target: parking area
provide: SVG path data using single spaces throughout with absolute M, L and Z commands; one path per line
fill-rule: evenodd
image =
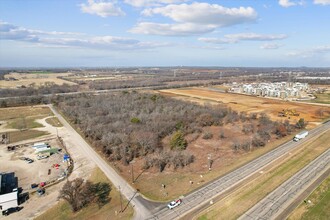
M 63 159 L 67 158 L 65 150 L 61 148 L 61 145 L 57 138 L 53 138 L 37 144 L 44 144 L 50 147 L 41 149 L 35 147 L 33 142 L 31 143 L 16 145 L 12 145 L 0 148 L 1 166 L 1 172 L 14 172 L 18 178 L 18 184 L 22 189 L 24 191 L 31 191 L 31 188 L 35 188 L 49 184 L 57 180 L 65 177 L 67 172 L 70 161 Z M 33 189 L 34 192 L 37 189 Z

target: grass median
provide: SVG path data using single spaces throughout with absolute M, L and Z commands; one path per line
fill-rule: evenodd
M 328 178 L 324 180 L 320 186 L 304 201 L 312 201 L 309 203 L 310 202 L 305 203 L 301 203 L 297 209 L 295 209 L 288 219 L 291 220 L 309 220 L 313 219 L 318 220 L 328 220 L 330 215 L 330 175 Z
M 285 181 L 329 148 L 330 135 L 330 131 L 324 133 L 316 139 L 312 139 L 305 143 L 297 150 L 291 152 L 281 164 L 278 163 L 268 170 L 266 170 L 257 178 L 237 190 L 229 196 L 223 199 L 198 215 L 197 219 L 200 220 L 223 219 L 236 219 L 248 210 L 259 201 Z

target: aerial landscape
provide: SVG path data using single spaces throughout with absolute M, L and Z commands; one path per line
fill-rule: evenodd
M 156 219 L 208 220 L 229 219 L 251 220 L 258 219 L 294 220 L 329 219 L 330 207 L 330 0 L 272 0 L 268 1 L 240 0 L 72 0 L 68 1 L 0 0 L 0 219 L 66 220 L 71 219 L 147 220 Z

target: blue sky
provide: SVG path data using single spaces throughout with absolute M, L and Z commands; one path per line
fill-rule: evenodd
M 0 67 L 110 67 L 133 66 L 216 66 L 293 67 L 300 66 L 323 67 L 330 67 L 330 0 L 208 0 L 199 0 L 193 1 L 185 0 L 26 0 L 0 0 Z

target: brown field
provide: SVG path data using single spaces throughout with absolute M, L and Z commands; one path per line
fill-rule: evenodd
M 24 86 L 29 87 L 30 85 L 39 86 L 44 85 L 48 83 L 54 83 L 58 85 L 62 85 L 65 83 L 71 85 L 75 85 L 76 83 L 57 78 L 58 77 L 62 77 L 67 76 L 70 74 L 68 73 L 12 73 L 5 75 L 5 79 L 13 78 L 17 80 L 10 81 L 4 80 L 0 80 L 0 88 L 16 88 L 22 86 Z
M 85 77 L 79 76 L 72 76 L 66 77 L 64 78 L 73 81 L 90 81 L 107 80 L 126 80 L 133 79 L 133 77 L 131 76 L 120 76 L 122 75 L 105 76 L 98 75 L 94 77 L 90 76 Z
M 297 122 L 300 118 L 304 118 L 305 120 L 309 122 L 309 128 L 311 128 L 323 121 L 326 118 L 330 116 L 330 106 L 316 106 L 308 104 L 290 102 L 266 98 L 256 97 L 247 95 L 228 93 L 223 93 L 215 91 L 210 90 L 206 88 L 196 88 L 175 89 L 161 90 L 160 89 L 160 93 L 183 100 L 196 102 L 202 104 L 225 104 L 234 110 L 241 112 L 254 113 L 265 113 L 270 116 L 271 120 L 289 120 L 291 124 Z M 294 110 L 300 114 L 300 116 L 282 117 L 278 117 L 278 113 L 284 109 Z M 321 117 L 318 113 L 319 109 L 323 109 L 326 113 Z

